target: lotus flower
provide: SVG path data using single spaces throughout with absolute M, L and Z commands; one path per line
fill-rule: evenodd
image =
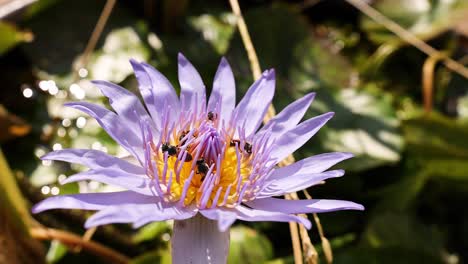
M 103 81 L 93 82 L 108 99 L 114 111 L 86 102 L 76 102 L 65 104 L 92 116 L 111 137 L 134 157 L 134 161 L 112 156 L 100 151 L 83 149 L 68 149 L 51 152 L 44 156 L 43 160 L 56 160 L 86 165 L 90 170 L 69 176 L 63 183 L 91 180 L 122 187 L 125 191 L 105 193 L 92 193 L 56 196 L 47 199 L 34 206 L 33 213 L 54 209 L 78 209 L 99 211 L 88 218 L 85 228 L 113 223 L 131 223 L 136 228 L 151 222 L 172 219 L 176 220 L 173 249 L 186 252 L 200 246 L 203 252 L 221 245 L 224 251 L 229 243 L 229 235 L 223 235 L 237 219 L 245 221 L 274 221 L 283 222 L 296 221 L 310 229 L 311 221 L 293 214 L 304 213 L 317 213 L 341 210 L 363 210 L 363 206 L 349 201 L 315 199 L 309 200 L 287 200 L 275 197 L 307 188 L 328 179 L 343 176 L 343 170 L 326 170 L 340 161 L 353 157 L 348 153 L 327 153 L 306 158 L 288 166 L 279 168 L 277 164 L 304 144 L 334 115 L 328 113 L 300 122 L 315 96 L 311 93 L 289 105 L 266 124 L 262 126 L 262 121 L 272 100 L 275 89 L 275 70 L 267 70 L 249 89 L 241 101 L 236 105 L 236 94 L 234 77 L 228 62 L 223 58 L 216 73 L 211 94 L 207 102 L 205 86 L 194 66 L 180 53 L 178 59 L 178 74 L 181 90 L 179 97 L 170 82 L 159 72 L 148 64 L 131 61 L 145 105 L 132 93 L 117 85 Z M 192 263 L 185 259 L 174 263 Z M 203 258 L 217 258 L 205 254 Z

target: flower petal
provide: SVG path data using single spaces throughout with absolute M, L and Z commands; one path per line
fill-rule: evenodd
M 144 204 L 157 202 L 160 198 L 156 197 L 143 195 L 130 191 L 124 191 L 120 192 L 100 193 L 91 193 L 67 195 L 55 196 L 46 199 L 35 205 L 32 209 L 33 214 L 48 210 L 55 209 L 69 209 L 92 210 L 101 210 L 109 206 L 128 204 Z
M 265 115 L 273 97 L 275 89 L 275 71 L 272 69 L 263 73 L 261 78 L 252 85 L 238 105 L 235 110 L 235 121 L 239 126 L 244 127 L 246 136 L 248 137 L 258 129 Z
M 266 182 L 263 189 L 257 194 L 256 198 L 261 198 L 273 196 L 278 196 L 308 188 L 309 187 L 319 183 L 324 180 L 331 178 L 339 177 L 344 175 L 344 170 L 334 170 L 321 173 L 311 173 L 297 174 L 277 180 Z
M 136 130 L 140 131 L 140 122 L 142 121 L 150 126 L 153 130 L 153 136 L 159 130 L 155 130 L 154 122 L 150 117 L 138 98 L 131 92 L 125 89 L 118 85 L 106 81 L 96 80 L 91 82 L 98 87 L 105 96 L 109 99 L 109 103 L 119 116 L 127 125 L 131 125 L 130 129 Z
M 182 111 L 194 111 L 195 101 L 193 100 L 198 100 L 198 113 L 205 108 L 206 98 L 205 86 L 200 75 L 193 65 L 185 58 L 183 54 L 179 53 L 178 56 L 178 75 L 179 81 L 181 88 L 181 102 L 183 107 Z
M 151 213 L 141 217 L 134 221 L 133 226 L 134 228 L 138 228 L 148 223 L 156 221 L 160 221 L 172 219 L 173 220 L 182 220 L 193 217 L 197 213 L 196 206 L 186 207 L 179 207 L 175 204 L 170 206 L 166 206 L 163 210 L 161 214 L 157 213 L 158 214 Z
M 229 64 L 223 56 L 220 63 L 214 79 L 213 87 L 208 104 L 207 109 L 209 111 L 216 109 L 216 106 L 219 102 L 220 106 L 220 120 L 226 120 L 226 122 L 229 122 L 232 112 L 235 107 L 236 94 L 235 89 L 235 81 L 233 73 Z
M 170 122 L 175 122 L 179 115 L 180 107 L 180 103 L 175 90 L 167 78 L 153 67 L 151 65 L 144 63 L 140 64 L 131 59 L 131 63 L 134 69 L 136 77 L 139 83 L 139 89 L 145 101 L 145 103 L 155 122 L 158 129 L 162 128 L 163 111 L 160 110 L 165 107 L 170 107 L 172 111 L 169 111 L 170 118 Z
M 334 114 L 333 111 L 325 114 L 309 119 L 299 124 L 299 125 L 280 136 L 275 142 L 275 146 L 273 149 L 270 157 L 278 162 L 282 160 L 289 155 L 295 151 L 308 141 L 328 120 L 332 118 Z
M 295 127 L 301 120 L 315 97 L 315 93 L 310 93 L 290 104 L 286 107 L 278 114 L 267 123 L 256 135 L 259 136 L 268 131 L 270 140 L 276 139 L 287 131 Z
M 111 185 L 122 187 L 129 190 L 142 194 L 151 196 L 155 196 L 157 194 L 153 189 L 153 183 L 148 177 L 125 172 L 125 171 L 113 169 L 106 168 L 91 170 L 86 171 L 70 176 L 60 183 L 65 184 L 69 183 L 86 180 L 92 180 Z
M 290 177 L 301 174 L 304 175 L 309 175 L 315 173 L 320 173 L 328 169 L 334 165 L 346 159 L 353 157 L 353 154 L 349 153 L 337 152 L 327 153 L 317 155 L 303 159 L 292 164 L 287 166 L 275 169 L 268 177 L 267 182 L 270 181 Z
M 136 131 L 128 126 L 118 115 L 111 111 L 103 107 L 93 104 L 86 102 L 72 102 L 64 104 L 64 105 L 81 111 L 89 115 L 95 119 L 100 125 L 113 139 L 141 161 L 143 157 L 143 152 L 142 148 L 143 144 L 141 136 L 141 133 L 137 132 L 141 129 L 139 129 Z
M 219 208 L 220 209 L 215 209 L 201 210 L 200 213 L 207 218 L 212 220 L 216 220 L 218 224 L 218 228 L 220 232 L 223 232 L 229 229 L 230 226 L 234 223 L 237 218 L 237 214 L 231 210 L 227 210 Z
M 336 211 L 341 210 L 364 210 L 363 206 L 354 202 L 338 200 L 313 199 L 309 200 L 290 200 L 274 198 L 265 198 L 263 199 L 258 199 L 251 201 L 245 203 L 250 207 L 256 209 L 268 211 L 280 212 L 288 214 L 311 213 L 319 213 Z
M 167 207 L 162 203 L 154 203 L 152 204 L 126 205 L 109 207 L 98 212 L 88 218 L 85 224 L 85 228 L 114 223 L 134 223 L 135 228 L 152 221 L 162 221 L 172 219 L 185 219 L 193 216 L 196 212 L 185 210 L 180 210 L 174 207 Z
M 288 222 L 296 222 L 304 225 L 307 229 L 311 229 L 311 223 L 308 219 L 298 216 L 290 214 L 287 214 L 279 212 L 274 212 L 256 209 L 252 209 L 245 207 L 241 206 L 237 206 L 233 211 L 235 211 L 238 219 L 245 221 L 265 221 Z
M 105 168 L 121 170 L 129 173 L 145 175 L 145 171 L 142 167 L 135 165 L 124 160 L 107 154 L 101 151 L 96 150 L 80 149 L 66 149 L 62 150 L 59 150 L 48 153 L 40 158 L 43 160 L 55 160 L 79 164 L 86 166 L 91 169 L 98 169 Z

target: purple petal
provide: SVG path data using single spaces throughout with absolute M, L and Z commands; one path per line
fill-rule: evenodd
M 251 209 L 246 207 L 241 206 L 237 206 L 234 210 L 237 214 L 237 218 L 244 221 L 265 221 L 288 222 L 296 222 L 304 225 L 307 229 L 311 229 L 311 222 L 307 219 L 299 216 L 278 212 L 274 212 L 255 209 Z
M 287 166 L 275 169 L 268 177 L 267 181 L 277 180 L 295 175 L 301 174 L 305 175 L 315 173 L 320 173 L 328 169 L 334 165 L 346 159 L 353 157 L 353 154 L 350 153 L 334 152 L 332 153 L 326 153 L 317 155 L 303 159 L 292 164 Z
M 212 220 L 216 220 L 218 224 L 218 228 L 220 232 L 223 232 L 229 229 L 230 226 L 234 223 L 237 218 L 237 214 L 231 210 L 229 209 L 225 209 L 217 208 L 219 209 L 215 209 L 201 210 L 200 213 L 207 218 Z
M 175 122 L 179 115 L 180 107 L 180 103 L 176 92 L 171 84 L 166 77 L 149 64 L 143 63 L 139 64 L 132 59 L 131 63 L 134 69 L 136 77 L 139 83 L 139 89 L 152 116 L 155 121 L 157 128 L 161 130 L 162 125 L 163 111 L 161 111 L 161 107 L 170 107 L 171 111 L 169 112 L 170 118 L 170 122 Z
M 192 64 L 185 58 L 183 54 L 179 53 L 178 56 L 178 76 L 181 88 L 181 99 L 183 107 L 182 111 L 194 111 L 194 100 L 198 101 L 199 113 L 201 109 L 205 109 L 203 104 L 199 102 L 206 102 L 205 86 L 198 72 Z
M 290 104 L 285 108 L 278 114 L 267 123 L 257 134 L 259 136 L 264 132 L 268 131 L 270 139 L 276 139 L 287 131 L 295 127 L 301 120 L 315 97 L 315 93 L 310 93 Z
M 273 69 L 263 73 L 261 78 L 252 85 L 238 105 L 235 110 L 235 122 L 239 125 L 244 127 L 246 136 L 248 137 L 258 129 L 265 115 L 273 97 L 275 89 L 275 72 Z
M 276 163 L 280 161 L 295 151 L 308 141 L 328 120 L 332 118 L 334 114 L 332 111 L 328 113 L 324 114 L 307 120 L 280 136 L 275 142 L 275 146 L 272 151 L 271 156 L 272 159 L 276 159 Z
M 97 169 L 106 168 L 113 169 L 122 170 L 126 172 L 136 174 L 145 175 L 145 170 L 141 167 L 128 162 L 124 160 L 107 154 L 101 151 L 96 150 L 80 149 L 66 149 L 50 152 L 40 158 L 43 160 L 57 160 L 72 163 L 80 164 L 86 166 L 91 169 Z
M 261 198 L 273 196 L 278 196 L 302 190 L 319 183 L 324 180 L 331 178 L 339 177 L 344 175 L 344 170 L 334 170 L 321 173 L 311 173 L 297 174 L 277 180 L 266 182 L 265 185 L 266 187 L 259 192 L 256 197 Z
M 129 129 L 129 127 L 119 116 L 103 107 L 93 104 L 86 102 L 70 102 L 63 105 L 74 108 L 83 112 L 89 115 L 94 118 L 107 133 L 118 143 L 122 146 L 128 151 L 134 155 L 141 161 L 143 157 L 141 133 L 137 130 Z
M 324 200 L 320 199 L 302 200 L 290 200 L 274 198 L 266 198 L 262 199 L 258 199 L 251 201 L 245 203 L 250 207 L 256 209 L 268 211 L 280 212 L 288 214 L 311 213 L 319 213 L 336 211 L 343 210 L 364 210 L 363 206 L 354 202 L 338 200 Z
M 138 228 L 142 226 L 151 222 L 167 220 L 169 219 L 176 220 L 183 220 L 195 216 L 197 212 L 196 207 L 193 206 L 189 207 L 179 207 L 173 203 L 172 207 L 166 206 L 160 215 L 158 212 L 157 214 L 151 213 L 141 217 L 134 221 L 133 226 L 134 228 Z
M 216 104 L 220 103 L 220 120 L 224 120 L 229 121 L 233 110 L 234 110 L 236 97 L 235 92 L 235 81 L 233 73 L 229 64 L 223 56 L 220 63 L 214 79 L 213 87 L 208 104 L 207 110 L 210 111 L 216 109 Z
M 158 201 L 159 197 L 142 195 L 131 191 L 121 191 L 123 192 L 100 193 L 93 193 L 79 194 L 55 196 L 46 199 L 35 205 L 32 209 L 33 214 L 48 210 L 55 209 L 69 209 L 92 210 L 100 210 L 110 206 L 126 204 L 143 204 L 154 203 Z
M 154 196 L 156 192 L 152 188 L 153 183 L 150 179 L 145 176 L 142 176 L 135 174 L 130 173 L 120 170 L 104 168 L 102 169 L 90 170 L 76 174 L 70 176 L 60 183 L 65 184 L 69 183 L 86 180 L 92 180 L 111 185 L 122 187 L 129 190 L 145 195 Z
M 117 113 L 121 119 L 125 122 L 130 129 L 139 131 L 140 127 L 140 122 L 142 121 L 147 124 L 153 129 L 155 135 L 157 131 L 155 129 L 153 121 L 150 117 L 138 98 L 131 92 L 117 85 L 109 82 L 97 80 L 91 82 L 97 86 L 106 97 L 109 98 L 109 102 L 112 107 Z
M 109 207 L 98 212 L 93 215 L 86 221 L 85 226 L 86 228 L 113 223 L 134 223 L 135 228 L 152 221 L 162 221 L 172 219 L 185 219 L 193 216 L 196 212 L 185 210 L 180 210 L 174 207 L 167 207 L 162 203 L 155 203 L 153 204 L 129 205 L 115 206 Z

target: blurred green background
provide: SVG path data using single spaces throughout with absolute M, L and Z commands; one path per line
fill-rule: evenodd
M 314 198 L 344 199 L 359 202 L 367 206 L 364 212 L 339 212 L 320 215 L 325 234 L 332 246 L 335 263 L 466 263 L 468 259 L 468 120 L 468 79 L 446 68 L 440 61 L 434 61 L 343 0 L 291 1 L 250 0 L 240 2 L 262 68 L 276 68 L 278 78 L 274 106 L 278 110 L 310 91 L 318 93 L 307 117 L 332 110 L 337 114 L 313 139 L 296 154 L 297 159 L 324 152 L 343 151 L 354 153 L 356 157 L 336 166 L 347 170 L 345 177 L 308 189 Z M 4 157 L 0 156 L 0 263 L 107 263 L 84 250 L 69 249 L 57 241 L 35 243 L 24 230 L 38 224 L 82 234 L 87 212 L 58 210 L 35 215 L 33 221 L 28 214 L 29 207 L 47 196 L 70 193 L 107 191 L 113 188 L 96 182 L 60 185 L 58 181 L 85 168 L 58 162 L 42 162 L 37 158 L 50 151 L 65 148 L 93 148 L 119 156 L 123 150 L 89 117 L 62 106 L 67 101 L 85 100 L 106 105 L 104 98 L 89 81 L 93 79 L 110 80 L 137 93 L 137 83 L 128 62 L 130 58 L 149 62 L 167 76 L 177 88 L 176 53 L 183 52 L 198 68 L 209 90 L 221 56 L 226 56 L 234 70 L 240 98 L 252 81 L 249 63 L 228 1 L 164 0 L 117 1 L 95 48 L 83 57 L 84 50 L 106 1 L 86 0 L 77 1 L 55 0 L 23 1 L 0 1 L 0 81 L 0 142 Z M 367 0 L 368 4 L 427 43 L 463 64 L 468 65 L 468 0 Z M 237 222 L 233 230 L 230 263 L 294 263 L 288 224 Z M 99 227 L 92 239 L 133 259 L 134 263 L 167 263 L 171 223 L 152 223 L 136 231 L 125 224 Z M 315 224 L 308 234 L 319 253 L 321 263 L 326 263 Z M 6 7 L 13 2 L 26 4 L 24 8 L 11 14 Z M 433 79 L 433 85 L 422 84 Z

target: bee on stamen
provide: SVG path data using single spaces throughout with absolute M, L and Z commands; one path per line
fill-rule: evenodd
M 211 110 L 210 112 L 208 112 L 207 116 L 208 120 L 213 121 L 217 119 L 217 114 L 212 112 Z
M 185 145 L 185 144 L 187 140 L 188 139 L 183 140 L 189 132 L 190 131 L 183 131 L 179 137 L 179 146 L 181 146 Z
M 161 147 L 162 152 L 165 153 L 163 152 L 168 152 L 169 157 L 170 156 L 174 156 L 177 155 L 178 152 L 177 147 L 171 145 L 167 143 L 163 143 Z
M 208 166 L 203 158 L 202 158 L 198 160 L 197 159 L 196 165 L 197 163 L 197 174 L 202 174 L 202 179 L 204 178 L 209 169 Z
M 240 143 L 240 140 L 231 140 L 230 143 L 231 148 L 232 147 L 236 146 L 236 142 L 239 147 Z
M 246 153 L 251 154 L 252 152 L 252 144 L 251 144 L 247 142 L 245 142 L 244 147 L 245 148 L 243 148 Z M 230 141 L 230 146 L 232 147 L 236 146 L 236 143 L 239 148 L 240 146 L 240 140 L 235 139 Z
M 193 160 L 193 158 L 191 154 L 187 152 L 186 159 L 185 157 L 185 162 L 189 162 Z
M 244 150 L 249 154 L 253 153 L 252 152 L 252 145 L 250 143 L 246 142 L 244 145 Z

